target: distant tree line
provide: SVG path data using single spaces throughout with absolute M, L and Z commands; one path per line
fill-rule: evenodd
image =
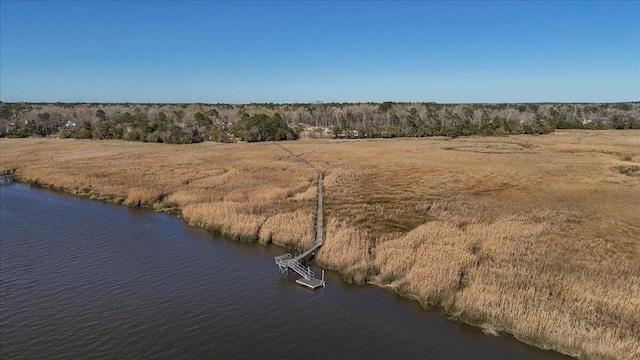
M 602 104 L 557 104 L 553 103 L 527 104 L 454 104 L 385 102 L 381 103 L 255 104 L 90 104 L 2 102 L 0 106 L 0 137 L 57 136 L 64 138 L 95 139 L 120 139 L 136 141 L 185 144 L 206 141 L 248 141 L 293 140 L 302 135 L 341 138 L 375 138 L 445 136 L 452 137 L 476 135 L 495 136 L 514 134 L 543 134 L 559 129 L 640 129 L 640 102 Z

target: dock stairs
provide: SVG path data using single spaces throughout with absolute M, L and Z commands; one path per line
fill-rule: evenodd
M 283 254 L 285 255 L 276 256 L 275 261 L 282 274 L 288 274 L 290 269 L 302 277 L 295 281 L 301 285 L 314 289 L 325 285 L 324 276 L 320 279 L 316 278 L 314 272 L 310 268 L 300 263 L 299 257 L 292 257 L 291 254 Z

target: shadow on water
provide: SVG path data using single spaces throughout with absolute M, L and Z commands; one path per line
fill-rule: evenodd
M 345 284 L 338 273 L 326 271 L 327 287 L 312 291 L 295 284 L 296 276 L 281 276 L 272 257 L 286 252 L 282 248 L 233 241 L 213 236 L 203 229 L 190 227 L 174 216 L 91 201 L 49 191 L 13 184 L 0 187 L 1 202 L 0 245 L 0 358 L 20 359 L 61 357 L 74 358 L 216 358 L 395 359 L 559 359 L 565 356 L 525 345 L 508 336 L 488 336 L 476 328 L 448 320 L 440 311 L 422 309 L 418 303 L 372 285 L 358 286 Z

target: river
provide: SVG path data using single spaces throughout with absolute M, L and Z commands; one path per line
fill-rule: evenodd
M 473 327 L 448 320 L 438 310 L 424 310 L 417 303 L 373 286 L 351 286 L 342 282 L 338 273 L 326 272 L 327 287 L 314 291 L 297 286 L 294 276 L 285 277 L 279 273 L 272 256 L 285 253 L 281 248 L 234 242 L 213 236 L 204 230 L 190 227 L 174 216 L 82 199 L 18 184 L 0 186 L 0 359 L 133 358 L 318 359 L 561 359 L 562 355 L 523 344 L 508 336 L 490 336 Z

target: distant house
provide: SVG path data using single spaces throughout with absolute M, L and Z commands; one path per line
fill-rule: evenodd
M 332 128 L 328 127 L 313 126 L 304 124 L 299 124 L 297 125 L 301 130 L 299 134 L 301 138 L 333 138 L 332 132 Z
M 610 120 L 609 118 L 601 117 L 597 117 L 593 118 L 588 118 L 590 119 L 584 118 L 582 120 L 582 124 L 584 125 L 593 123 L 594 124 L 605 124 L 610 122 Z
M 337 138 L 347 138 L 351 139 L 355 138 L 359 138 L 360 134 L 361 133 L 357 130 L 343 130 L 343 131 L 337 134 Z

